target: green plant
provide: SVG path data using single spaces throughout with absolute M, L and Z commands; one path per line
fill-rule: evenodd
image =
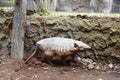
M 9 0 L 11 4 L 12 2 L 13 4 L 14 0 Z

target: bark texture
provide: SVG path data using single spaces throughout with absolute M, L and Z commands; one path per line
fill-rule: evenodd
M 25 19 L 24 20 L 26 13 L 26 2 L 27 4 L 26 0 L 16 0 L 15 3 L 15 7 L 14 16 L 13 21 L 14 19 L 13 24 L 12 34 L 11 38 L 12 36 L 11 45 L 11 57 L 14 58 L 22 59 L 24 54 L 24 39 L 23 41 L 24 37 L 24 34 L 23 23 Z

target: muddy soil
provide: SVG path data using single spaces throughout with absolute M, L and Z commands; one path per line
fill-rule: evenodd
M 39 65 L 30 66 L 30 65 L 24 63 L 24 61 L 17 60 L 15 59 L 11 59 L 8 55 L 8 49 L 4 48 L 0 50 L 0 80 L 120 80 L 120 70 L 119 68 L 115 69 L 108 69 L 100 70 L 102 69 L 96 70 L 95 69 L 91 70 L 83 69 L 79 67 L 63 66 L 52 66 L 44 63 L 40 63 Z M 120 67 L 120 66 L 116 66 L 119 67 Z

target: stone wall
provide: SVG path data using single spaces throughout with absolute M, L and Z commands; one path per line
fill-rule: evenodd
M 76 15 L 78 16 L 56 17 L 32 17 L 28 18 L 26 29 L 25 38 L 25 50 L 28 51 L 32 52 L 33 51 L 35 47 L 35 43 L 39 40 L 48 37 L 52 37 L 56 36 L 63 37 L 73 38 L 74 39 L 81 40 L 91 46 L 91 50 L 79 53 L 84 57 L 90 57 L 94 59 L 96 59 L 104 57 L 113 57 L 119 59 L 120 59 L 120 18 L 103 18 L 91 17 Z
M 35 48 L 35 43 L 39 40 L 48 37 L 53 37 L 55 36 L 72 38 L 74 39 L 81 40 L 91 46 L 91 50 L 79 53 L 84 57 L 90 57 L 94 59 L 96 59 L 104 57 L 113 57 L 119 59 L 120 59 L 120 18 L 99 18 L 94 16 L 92 17 L 78 15 L 76 16 L 60 16 L 56 17 L 52 16 L 45 16 L 41 17 L 37 16 L 38 17 L 28 16 L 27 19 L 27 24 L 28 25 L 24 26 L 25 30 L 25 51 L 30 52 L 32 52 Z M 10 12 L 5 12 L 1 10 L 0 11 L 0 49 L 3 47 L 9 47 L 10 49 L 10 44 L 11 40 L 10 37 L 12 26 L 12 18 L 11 16 L 13 13 L 9 11 Z M 112 14 L 111 15 L 112 17 Z

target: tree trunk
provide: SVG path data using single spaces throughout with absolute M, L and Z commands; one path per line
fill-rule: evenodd
M 57 1 L 58 0 L 51 0 L 50 5 L 50 9 L 48 10 L 52 11 L 56 11 Z
M 27 10 L 38 10 L 40 8 L 38 6 L 41 4 L 37 3 L 33 0 L 27 0 Z M 37 1 L 38 3 L 38 0 Z
M 58 0 L 35 0 L 35 2 L 38 8 L 39 10 L 39 8 L 45 10 L 56 11 L 57 1 Z M 28 3 L 28 5 L 29 5 L 29 4 Z
M 72 0 L 58 0 L 58 5 L 57 3 L 56 11 L 65 12 L 71 12 L 72 10 Z
M 12 36 L 11 47 L 11 57 L 13 58 L 22 59 L 24 54 L 24 39 L 23 41 L 24 37 L 24 31 L 23 26 L 22 26 L 25 19 L 26 13 L 26 8 L 27 0 L 15 0 L 15 8 L 13 22 Z

